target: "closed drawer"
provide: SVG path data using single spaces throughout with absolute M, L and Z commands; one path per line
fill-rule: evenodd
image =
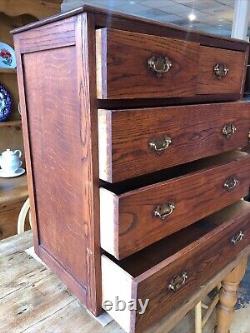
M 198 289 L 207 282 L 238 255 L 242 250 L 250 245 L 250 204 L 242 201 L 219 212 L 169 237 L 126 259 L 116 263 L 103 254 L 102 259 L 102 276 L 103 306 L 113 304 L 113 309 L 104 307 L 109 310 L 109 314 L 118 322 L 125 331 L 130 333 L 141 332 L 179 306 Z M 126 307 L 125 311 L 116 311 L 117 300 L 125 301 Z M 128 302 L 133 303 L 138 301 L 136 310 L 128 310 Z M 139 314 L 141 310 L 139 299 L 144 305 L 149 300 L 144 314 Z
M 219 92 L 222 93 L 240 93 L 244 87 L 244 77 L 246 69 L 245 61 L 246 61 L 245 53 L 242 52 L 202 46 L 200 47 L 199 68 L 199 72 L 197 90 L 198 88 L 197 94 L 215 94 Z
M 248 145 L 248 138 L 250 127 L 250 102 L 235 102 L 233 103 L 222 103 L 142 109 L 126 110 L 99 110 L 99 177 L 108 182 L 117 182 L 177 165 L 238 148 Z
M 246 68 L 246 52 L 203 46 L 196 42 L 182 40 L 114 29 L 103 28 L 96 31 L 97 98 L 112 100 L 155 98 L 194 98 L 200 95 L 215 95 L 217 99 L 224 100 L 226 95 L 228 99 L 239 99 L 244 83 Z
M 197 61 L 200 44 L 139 33 L 104 28 L 96 31 L 97 43 L 97 97 L 101 99 L 115 99 L 165 97 L 178 97 L 193 96 L 196 90 L 197 76 L 198 70 L 197 65 Z
M 129 183 L 112 185 L 108 189 L 100 188 L 100 197 L 101 247 L 117 258 L 121 259 L 201 219 L 237 201 L 248 194 L 250 179 L 250 156 L 246 153 L 229 153 L 215 158 L 211 158 L 187 165 L 183 168 L 175 168 L 159 175 L 152 176 L 143 180 L 133 180 Z M 144 185 L 147 180 L 147 186 L 142 186 L 141 181 Z

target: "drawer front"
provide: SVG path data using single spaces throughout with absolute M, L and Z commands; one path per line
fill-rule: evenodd
M 245 53 L 243 52 L 227 50 L 217 48 L 213 48 L 202 46 L 200 47 L 199 70 L 198 83 L 197 87 L 198 89 L 197 94 L 206 94 L 227 93 L 241 93 L 243 88 L 246 65 L 245 63 L 246 59 Z
M 183 257 L 164 268 L 147 279 L 143 279 L 138 283 L 137 298 L 143 300 L 150 299 L 148 307 L 144 315 L 137 315 L 135 331 L 140 332 L 165 315 L 169 312 L 173 311 L 184 302 L 198 289 L 205 284 L 222 269 L 236 258 L 240 251 L 250 245 L 250 232 L 249 221 L 250 215 L 242 221 L 238 221 L 224 230 L 212 239 L 210 239 L 201 246 L 194 249 L 194 250 L 184 254 Z M 235 243 L 235 240 L 241 238 L 240 234 L 245 234 L 242 240 Z
M 237 102 L 235 103 L 227 103 L 203 105 L 196 105 L 172 107 L 113 111 L 109 110 L 99 110 L 99 174 L 101 179 L 110 182 L 117 182 L 177 165 L 238 148 L 247 146 L 250 127 L 250 103 Z
M 195 96 L 197 79 L 197 58 L 200 44 L 156 36 L 105 28 L 97 30 L 96 34 L 97 38 L 97 97 L 101 99 L 115 99 L 175 97 Z
M 249 188 L 250 156 L 244 154 L 244 158 L 234 160 L 223 165 L 219 165 L 211 167 L 163 182 L 152 185 L 119 195 L 102 188 L 100 190 L 101 220 L 101 246 L 118 259 L 124 258 L 165 237 L 237 201 L 248 194 Z
M 164 246 L 167 254 L 169 251 L 169 247 L 174 247 L 175 237 L 170 237 L 161 242 L 162 245 L 152 246 L 140 254 L 139 253 L 121 262 L 116 263 L 104 256 L 102 257 L 103 295 L 103 300 L 112 300 L 116 297 L 127 302 L 131 300 L 140 300 L 144 305 L 148 299 L 148 305 L 144 314 L 138 314 L 139 311 L 109 312 L 123 328 L 127 332 L 131 333 L 138 332 L 142 332 L 156 322 L 162 317 L 173 311 L 183 303 L 198 289 L 223 269 L 228 264 L 234 260 L 241 251 L 250 251 L 250 226 L 249 222 L 250 214 L 250 203 L 242 202 L 225 209 L 199 223 L 204 223 L 215 220 L 215 226 L 213 230 L 207 231 L 204 235 L 168 256 L 163 258 L 153 266 L 144 265 L 143 261 L 147 262 L 149 256 L 152 265 L 160 250 L 164 254 Z M 131 274 L 131 267 L 137 267 L 140 266 L 145 267 L 145 271 L 141 272 L 137 275 L 136 270 Z

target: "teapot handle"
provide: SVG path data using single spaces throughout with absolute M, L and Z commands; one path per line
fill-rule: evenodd
M 20 159 L 22 155 L 22 152 L 19 150 L 15 150 L 14 152 L 15 156 L 16 154 Z

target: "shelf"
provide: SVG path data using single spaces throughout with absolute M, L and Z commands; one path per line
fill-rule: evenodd
M 16 74 L 17 73 L 16 69 L 1 68 L 0 69 L 0 74 Z
M 26 175 L 22 175 L 22 176 L 14 178 L 0 178 L 0 207 L 9 203 L 12 203 L 17 202 L 22 200 L 26 200 L 28 196 L 27 179 Z
M 11 121 L 0 122 L 0 128 L 5 127 L 21 127 L 22 123 L 21 125 L 21 120 L 9 120 Z

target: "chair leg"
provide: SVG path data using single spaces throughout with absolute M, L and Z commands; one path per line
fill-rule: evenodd
M 202 302 L 199 302 L 195 307 L 195 333 L 202 333 Z
M 29 198 L 28 198 L 23 205 L 19 214 L 17 224 L 17 234 L 20 234 L 24 232 L 25 220 L 27 215 L 30 208 L 30 205 Z

